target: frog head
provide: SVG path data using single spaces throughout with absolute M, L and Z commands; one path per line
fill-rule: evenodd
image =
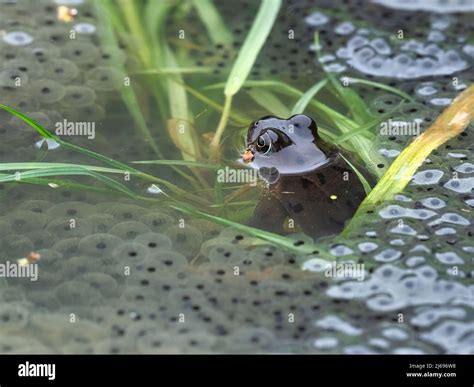
M 271 116 L 266 116 L 252 123 L 248 129 L 247 138 L 247 149 L 242 156 L 244 162 L 249 163 L 254 167 L 260 170 L 276 170 L 279 175 L 298 175 L 311 172 L 331 162 L 337 155 L 335 148 L 326 143 L 319 137 L 316 122 L 307 115 L 294 115 L 287 119 L 283 119 Z

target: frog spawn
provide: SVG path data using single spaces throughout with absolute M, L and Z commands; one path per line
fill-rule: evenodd
M 415 40 L 410 41 L 400 46 L 400 52 L 396 55 L 391 55 L 392 50 L 385 39 L 381 38 L 377 38 L 370 40 L 361 35 L 357 35 L 348 41 L 347 46 L 342 48 L 343 52 L 339 52 L 339 55 L 352 58 L 346 62 L 358 71 L 363 73 L 381 77 L 403 78 L 410 79 L 418 78 L 427 76 L 448 75 L 465 70 L 469 65 L 469 61 L 462 58 L 461 54 L 454 50 L 445 51 L 440 48 L 434 43 L 426 45 Z M 446 102 L 439 100 L 433 104 L 442 105 L 449 104 L 449 98 Z M 425 55 L 425 58 L 415 59 L 416 55 Z
M 102 105 L 111 99 L 110 92 L 122 87 L 124 75 L 111 66 L 115 63 L 109 63 L 111 50 L 107 47 L 99 47 L 95 38 L 95 22 L 90 4 L 83 2 L 72 5 L 79 11 L 73 26 L 76 35 L 75 39 L 68 39 L 71 27 L 66 23 L 60 23 L 56 20 L 55 7 L 48 3 L 42 7 L 23 8 L 24 3 L 11 3 L 3 7 L 6 20 L 15 20 L 14 26 L 5 26 L 6 31 L 0 41 L 2 55 L 0 57 L 0 85 L 2 89 L 2 103 L 27 113 L 30 117 L 38 112 L 44 113 L 49 120 L 43 126 L 54 131 L 56 122 L 61 122 L 66 117 L 72 121 L 81 120 L 86 116 L 91 120 L 100 121 L 104 116 Z M 17 102 L 19 92 L 39 102 L 32 106 Z M 33 144 L 37 136 L 30 128 L 24 132 L 31 135 L 26 140 Z M 60 112 L 59 117 L 46 111 L 53 107 Z M 101 101 L 97 100 L 95 90 L 101 92 Z M 120 58 L 123 53 L 117 53 L 113 58 Z M 35 14 L 30 13 L 35 8 Z
M 148 263 L 147 268 L 154 263 L 160 263 L 160 267 L 167 267 L 170 261 L 177 266 L 187 264 L 186 258 L 175 252 L 164 253 L 173 246 L 171 240 L 163 234 L 151 233 L 140 233 L 135 242 L 126 242 L 112 234 L 92 234 L 83 237 L 80 229 L 75 238 L 63 239 L 61 244 L 53 244 L 58 251 L 55 256 L 44 249 L 40 251 L 42 258 L 42 266 L 44 282 L 41 286 L 51 289 L 49 300 L 45 298 L 45 291 L 36 292 L 31 289 L 26 292 L 31 301 L 54 310 L 62 308 L 80 308 L 104 305 L 106 299 L 117 299 L 123 292 L 123 262 L 121 271 L 117 261 L 123 257 L 128 261 L 134 261 L 144 258 Z M 11 221 L 15 226 L 25 228 L 25 220 L 36 214 L 47 223 L 57 221 L 57 216 L 67 215 L 78 218 L 89 217 L 93 214 L 98 215 L 93 206 L 76 202 L 63 203 L 56 205 L 46 201 L 37 200 L 30 203 L 24 203 L 22 207 L 30 213 L 18 213 Z M 80 341 L 68 343 L 63 347 L 64 341 L 55 349 L 61 352 L 68 351 L 91 352 L 90 346 L 84 346 Z M 0 331 L 4 332 L 11 324 L 10 311 L 14 307 L 12 303 L 8 312 L 5 308 L 2 319 L 6 323 L 0 327 Z M 92 349 L 98 352 L 111 351 L 104 336 L 104 340 Z M 114 223 L 122 224 L 123 212 L 117 212 L 112 208 L 111 213 L 115 214 Z M 195 337 L 190 332 L 188 339 L 193 342 L 200 342 L 201 338 Z M 125 207 L 125 211 L 144 210 L 140 207 Z M 58 325 L 64 324 L 64 329 L 68 324 L 63 315 Z M 87 257 L 96 256 L 96 261 L 93 265 Z M 37 245 L 28 247 L 23 240 L 22 242 L 27 249 L 37 249 Z M 15 323 L 15 329 L 22 330 L 22 325 Z M 144 250 L 141 256 L 137 252 L 141 246 Z M 10 347 L 6 346 L 3 352 L 10 352 Z M 43 224 L 36 219 L 38 229 Z M 51 275 L 55 275 L 55 281 L 49 281 Z M 108 267 L 111 274 L 104 274 Z M 66 241 L 70 241 L 69 248 Z M 35 350 L 34 345 L 31 350 Z
M 469 285 L 472 277 L 472 257 L 468 252 L 473 244 L 468 241 L 472 235 L 469 227 L 470 221 L 465 215 L 458 212 L 464 206 L 455 203 L 463 199 L 460 194 L 458 198 L 446 194 L 446 178 L 443 173 L 430 173 L 428 177 L 422 170 L 414 179 L 413 183 L 405 192 L 405 197 L 394 203 L 381 205 L 377 210 L 380 217 L 378 223 L 385 222 L 388 226 L 382 231 L 378 225 L 376 232 L 372 227 L 378 221 L 367 218 L 366 224 L 361 226 L 359 237 L 364 242 L 352 241 L 349 246 L 339 245 L 333 248 L 332 253 L 336 256 L 342 255 L 349 258 L 357 245 L 363 253 L 366 248 L 375 261 L 388 262 L 373 268 L 373 264 L 367 258 L 363 259 L 370 272 L 370 279 L 363 282 L 349 281 L 330 287 L 327 295 L 337 299 L 360 299 L 365 301 L 368 308 L 390 314 L 396 318 L 401 317 L 399 326 L 406 327 L 406 316 L 411 316 L 410 323 L 417 326 L 415 332 L 423 331 L 419 336 L 424 343 L 417 343 L 418 348 L 411 346 L 392 350 L 393 353 L 426 353 L 426 343 L 436 346 L 439 350 L 451 353 L 472 353 L 474 347 L 470 341 L 466 343 L 459 338 L 463 335 L 469 337 L 472 324 L 461 322 L 449 328 L 453 333 L 452 340 L 448 341 L 444 339 L 444 319 L 455 318 L 468 321 L 472 313 L 472 285 Z M 400 248 L 379 248 L 374 237 L 394 242 L 396 236 L 404 242 Z M 330 351 L 334 348 L 341 348 L 334 338 L 329 336 L 328 345 L 325 340 L 315 342 L 315 346 Z M 444 246 L 441 250 L 433 251 L 424 241 L 434 240 L 444 241 Z M 454 163 L 450 162 L 451 171 L 470 170 L 468 166 L 460 160 Z M 371 352 L 373 348 L 365 346 L 362 348 L 354 348 L 358 351 Z M 305 265 L 306 269 L 318 271 L 308 261 Z M 387 343 L 386 350 L 393 345 Z M 458 211 L 450 212 L 455 207 Z
M 78 226 L 76 235 L 73 227 L 69 238 L 54 242 L 39 251 L 42 256 L 40 269 L 42 274 L 33 287 L 9 278 L 10 287 L 17 283 L 19 287 L 15 294 L 27 300 L 24 311 L 34 323 L 27 326 L 15 324 L 19 336 L 29 332 L 47 351 L 65 353 L 115 353 L 212 352 L 216 350 L 231 352 L 264 351 L 313 351 L 307 344 L 307 338 L 317 331 L 311 324 L 312 311 L 322 308 L 333 308 L 333 304 L 323 305 L 314 299 L 320 289 L 327 289 L 326 281 L 309 278 L 304 283 L 297 280 L 301 275 L 294 256 L 285 254 L 271 246 L 252 247 L 253 239 L 232 230 L 225 230 L 210 243 L 197 266 L 174 249 L 173 239 L 162 233 L 153 232 L 141 233 L 133 239 L 121 238 L 109 232 L 84 234 Z M 85 221 L 94 217 L 107 218 L 109 231 L 119 224 L 139 221 L 122 221 L 135 213 L 143 213 L 143 207 L 122 205 L 121 212 L 115 203 L 85 204 L 74 201 L 55 204 L 42 199 L 23 203 L 22 210 L 30 213 L 22 215 L 17 213 L 15 219 L 26 219 L 32 214 L 38 215 L 37 226 L 54 224 L 65 215 Z M 68 319 L 71 312 L 92 330 L 90 334 L 73 330 Z M 175 214 L 169 213 L 166 218 L 154 211 L 152 219 L 179 219 Z M 304 304 L 296 304 L 293 297 L 304 297 Z M 242 268 L 239 277 L 234 274 L 235 264 Z M 287 322 L 290 314 L 297 316 L 296 323 Z M 334 303 L 334 314 L 343 311 Z M 244 260 L 253 261 L 245 267 Z M 31 352 L 37 351 L 36 346 L 31 346 Z M 183 313 L 185 322 L 179 323 Z M 24 347 L 13 348 L 21 352 Z M 129 268 L 131 275 L 124 274 Z M 24 234 L 31 235 L 31 229 Z M 36 249 L 32 242 L 31 249 Z
M 462 1 L 458 1 L 446 2 L 438 0 L 433 0 L 423 1 L 417 0 L 409 2 L 396 0 L 375 0 L 373 1 L 386 7 L 398 9 L 407 10 L 420 10 L 431 11 L 439 13 L 467 12 L 474 12 L 474 6 L 468 2 Z
M 472 134 L 472 130 L 452 141 L 420 169 L 405 197 L 383 205 L 362 223 L 359 233 L 355 239 L 330 247 L 336 258 L 356 262 L 363 260 L 367 270 L 365 283 L 377 287 L 378 269 L 395 268 L 402 270 L 406 278 L 390 283 L 391 298 L 377 293 L 380 289 L 364 288 L 367 296 L 347 298 L 333 295 L 334 289 L 344 286 L 344 280 L 333 281 L 315 272 L 301 276 L 297 267 L 307 258 L 284 253 L 270 246 L 253 247 L 250 237 L 229 229 L 221 234 L 196 226 L 198 232 L 177 227 L 178 215 L 155 208 L 151 210 L 108 203 L 89 208 L 81 194 L 66 190 L 59 200 L 74 201 L 63 206 L 52 203 L 49 195 L 27 203 L 20 209 L 39 216 L 4 209 L 0 225 L 5 251 L 15 251 L 20 256 L 30 249 L 40 249 L 44 270 L 37 286 L 15 284 L 15 292 L 1 291 L 3 301 L 15 306 L 5 312 L 12 319 L 11 310 L 20 310 L 31 323 L 31 330 L 22 322 L 12 336 L 1 335 L 1 352 L 123 353 L 128 352 L 245 352 L 249 351 L 363 353 L 397 353 L 472 352 L 472 306 L 465 297 L 472 288 L 471 250 L 469 245 L 470 219 L 466 210 L 471 200 L 462 180 L 471 178 L 465 142 Z M 48 36 L 58 45 L 65 45 L 63 27 L 49 29 L 25 46 L 4 45 L 0 51 L 5 61 L 21 78 L 25 89 L 40 79 L 56 81 L 61 87 L 82 86 L 86 70 L 96 77 L 85 88 L 71 90 L 82 92 L 60 104 L 60 110 L 84 116 L 82 109 L 92 109 L 91 104 L 78 109 L 74 101 L 86 95 L 102 104 L 101 94 L 108 86 L 90 62 L 68 49 L 58 48 L 43 40 Z M 251 75 L 257 77 L 266 71 L 265 60 L 273 64 L 267 68 L 273 74 L 296 80 L 313 67 L 314 53 L 288 45 L 288 53 L 282 53 L 282 42 L 288 43 L 288 28 L 284 27 L 279 34 L 272 34 L 272 41 Z M 427 119 L 436 115 L 446 101 L 462 90 L 463 80 L 455 88 L 447 78 L 436 82 L 426 81 L 401 85 L 418 100 L 413 118 Z M 328 17 L 320 26 L 337 46 L 361 32 L 355 26 Z M 5 89 L 14 106 L 33 113 L 40 109 L 52 123 L 59 120 L 57 112 L 45 108 L 27 94 Z M 191 240 L 195 250 L 200 237 L 202 241 L 197 273 L 189 257 L 175 250 L 176 244 Z M 108 48 L 100 48 L 99 54 L 88 44 L 74 45 L 93 52 L 97 66 L 111 66 Z M 215 63 L 215 69 L 223 73 L 233 57 L 232 49 L 218 46 L 215 51 L 223 58 Z M 387 151 L 400 151 L 409 139 L 397 136 L 393 139 L 382 139 Z M 72 311 L 90 324 L 79 330 L 71 329 L 67 318 Z M 449 36 L 450 21 L 436 17 L 431 28 Z M 388 112 L 398 101 L 391 104 L 374 101 L 374 115 Z M 382 55 L 393 55 L 377 40 L 368 45 Z M 76 234 L 66 229 L 72 216 L 81 219 Z M 434 306 L 430 303 L 439 290 L 446 296 L 445 303 Z M 345 66 L 344 58 L 333 55 L 325 65 Z M 470 55 L 469 44 L 460 44 L 462 58 Z M 404 295 L 408 292 L 420 301 L 411 306 Z M 124 277 L 125 266 L 130 266 L 138 274 Z M 18 54 L 21 62 L 29 64 L 26 72 L 18 67 Z M 312 32 L 300 44 L 310 47 Z M 439 33 L 430 36 L 433 44 L 442 37 Z M 458 172 L 459 186 L 453 185 L 454 172 Z M 47 237 L 51 232 L 61 235 L 61 240 Z M 287 18 L 301 20 L 302 11 Z M 238 278 L 232 272 L 237 264 L 241 274 Z M 21 303 L 24 296 L 33 306 Z M 185 323 L 178 323 L 184 310 Z M 41 237 L 42 227 L 51 227 Z M 323 316 L 331 316 L 332 327 Z M 295 318 L 294 324 L 289 322 L 291 312 Z M 86 113 L 102 114 L 100 109 Z M 89 257 L 102 257 L 93 263 Z M 84 43 L 91 43 L 84 32 Z M 165 236 L 171 225 L 176 228 Z M 27 50 L 26 58 L 18 50 Z M 405 323 L 398 322 L 400 312 Z M 386 103 L 391 96 L 382 96 Z M 92 311 L 88 303 L 96 305 Z
M 410 10 L 395 13 L 387 10 L 384 3 L 392 3 L 396 9 L 403 9 L 404 2 L 383 1 L 381 5 L 371 2 L 362 4 L 339 1 L 322 1 L 316 5 L 310 1 L 301 1 L 292 5 L 279 14 L 276 24 L 250 76 L 258 79 L 263 73 L 300 83 L 305 88 L 304 79 L 310 74 L 317 78 L 322 75 L 320 69 L 314 65 L 315 57 L 314 32 L 318 31 L 324 48 L 325 66 L 327 70 L 338 73 L 349 72 L 359 74 L 378 75 L 408 79 L 414 79 L 428 75 L 435 71 L 444 74 L 457 74 L 470 66 L 473 45 L 457 39 L 460 31 L 465 33 L 469 6 L 460 2 L 459 7 L 465 14 L 458 13 L 455 18 L 446 14 L 446 10 L 453 12 L 457 6 L 451 2 L 417 2 L 418 7 L 427 11 L 439 10 L 439 14 L 427 13 L 417 13 L 416 18 Z M 210 48 L 209 44 L 198 40 L 194 42 L 207 48 L 192 52 L 198 66 L 211 66 L 216 77 L 227 73 L 245 36 L 243 26 L 250 26 L 257 7 L 253 2 L 241 0 L 243 12 L 237 13 L 224 2 L 218 1 L 216 5 L 234 34 L 234 40 L 230 46 L 220 43 Z M 402 49 L 389 35 L 400 29 L 404 31 L 416 31 L 416 39 Z M 400 61 L 402 66 L 409 62 L 413 64 L 411 71 L 394 70 Z M 363 23 L 376 25 L 381 30 L 357 27 Z M 347 63 L 355 52 L 361 59 L 354 63 Z M 399 41 L 407 43 L 409 37 L 405 37 Z M 453 49 L 445 49 L 446 42 Z M 351 38 L 357 38 L 354 42 L 348 43 Z M 348 17 L 356 22 L 347 21 Z M 432 58 L 437 55 L 436 62 Z
M 323 63 L 328 70 L 339 69 L 337 72 L 348 70 L 346 65 L 341 64 L 340 61 L 344 61 L 356 71 L 373 76 L 397 78 L 402 79 L 414 79 L 427 76 L 432 77 L 436 75 L 448 75 L 465 70 L 470 66 L 470 59 L 463 54 L 469 51 L 469 45 L 464 46 L 456 41 L 456 35 L 451 32 L 453 21 L 444 15 L 433 15 L 426 21 L 431 29 L 422 39 L 418 32 L 419 39 L 409 39 L 399 35 L 398 41 L 382 31 L 371 31 L 366 28 L 352 29 L 347 41 L 342 47 L 338 45 L 334 55 L 329 54 L 325 55 L 332 61 L 339 60 L 339 62 Z M 436 92 L 436 87 L 420 87 L 420 93 L 428 96 Z M 431 101 L 436 105 L 448 105 L 451 99 L 437 97 Z M 445 49 L 440 46 L 446 45 L 448 40 L 450 49 Z M 404 27 L 397 31 L 406 31 Z M 406 21 L 398 26 L 403 27 Z M 409 15 L 406 20 L 410 19 Z

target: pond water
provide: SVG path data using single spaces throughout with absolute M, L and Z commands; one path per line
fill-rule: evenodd
M 171 186 L 125 173 L 107 175 L 140 197 L 125 197 L 93 176 L 51 174 L 31 180 L 20 174 L 18 181 L 0 182 L 0 282 L 0 353 L 429 353 L 474 353 L 474 254 L 472 217 L 474 176 L 472 126 L 431 153 L 403 192 L 360 216 L 350 237 L 327 236 L 315 242 L 328 252 L 302 250 L 315 241 L 299 231 L 288 233 L 295 245 L 289 250 L 249 233 L 180 211 L 162 195 L 173 195 Z M 168 134 L 173 115 L 164 118 L 169 100 L 154 98 L 152 85 L 167 82 L 157 74 L 144 74 L 139 42 L 133 36 L 112 46 L 93 1 L 83 0 L 0 0 L 0 103 L 17 109 L 66 141 L 136 167 L 204 200 L 199 210 L 246 225 L 251 218 L 261 184 L 216 183 L 215 170 L 206 169 L 201 176 L 210 186 L 198 189 L 189 182 L 190 168 L 155 164 L 130 164 L 137 160 L 183 159 L 182 153 Z M 352 86 L 367 105 L 370 116 L 410 124 L 423 131 L 474 79 L 473 4 L 465 1 L 285 1 L 249 76 L 250 81 L 275 80 L 305 91 L 325 76 L 323 68 L 339 77 L 353 77 L 395 87 L 414 98 L 393 112 L 403 97 L 363 83 Z M 191 70 L 182 77 L 192 88 L 187 97 L 200 142 L 206 143 L 206 134 L 215 130 L 221 114 L 191 91 L 195 90 L 222 106 L 222 90 L 205 88 L 225 81 L 258 10 L 258 1 L 214 1 L 216 9 L 233 35 L 231 44 L 213 43 L 190 1 L 164 20 L 165 36 L 180 65 Z M 0 163 L 63 163 L 107 166 L 52 139 L 44 140 L 32 127 L 4 110 L 0 111 Z M 270 100 L 257 86 L 235 96 L 231 121 L 225 133 L 223 153 L 234 165 L 245 145 L 241 122 L 279 113 L 264 107 Z M 387 168 L 411 140 L 414 134 L 378 131 L 372 146 Z M 159 145 L 159 158 L 129 105 L 122 101 L 124 81 L 131 81 L 153 140 Z M 17 279 L 9 269 L 32 252 L 41 256 L 34 269 Z M 236 191 L 238 185 L 248 189 L 233 207 L 221 207 L 220 195 Z M 337 109 L 343 108 L 337 98 L 324 91 L 315 98 Z M 283 94 L 279 111 L 291 110 L 296 98 Z M 322 46 L 318 63 L 314 35 L 317 30 Z M 329 127 L 327 120 L 308 111 L 323 129 Z M 2 175 L 25 170 L 10 165 Z M 344 276 L 346 269 L 356 270 L 356 275 Z

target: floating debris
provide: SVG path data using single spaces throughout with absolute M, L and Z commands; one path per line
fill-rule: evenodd
M 26 257 L 18 259 L 17 261 L 20 266 L 26 266 L 28 265 L 37 263 L 40 260 L 41 256 L 39 253 L 32 251 Z

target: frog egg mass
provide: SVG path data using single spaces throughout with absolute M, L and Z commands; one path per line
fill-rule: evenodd
M 473 123 L 464 122 L 473 116 L 474 49 L 473 0 L 119 0 L 0 0 L 0 269 L 0 347 L 0 354 L 331 354 L 470 354 L 474 354 L 473 220 L 474 202 Z M 127 367 L 116 367 L 121 360 L 114 356 L 112 372 L 89 373 L 79 357 L 59 358 L 57 381 L 69 379 L 65 365 L 72 361 L 77 376 L 140 375 L 152 370 L 157 381 L 169 367 L 147 366 L 145 357 L 127 357 Z M 399 374 L 390 359 L 372 364 L 369 372 L 347 373 L 351 378 L 371 378 L 379 369 L 386 373 L 377 383 Z M 0 360 L 0 385 L 10 386 L 8 375 L 17 373 L 6 356 Z M 452 383 L 463 386 L 462 356 L 439 363 L 456 363 L 457 369 L 440 369 L 433 372 L 458 372 Z M 458 119 L 436 126 L 448 111 Z M 421 144 L 408 163 L 404 157 L 414 144 Z M 342 375 L 338 356 L 331 356 L 338 367 L 331 377 Z M 264 378 L 280 372 L 262 367 Z M 30 374 L 20 381 L 44 382 Z M 374 201 L 373 191 L 387 195 Z M 102 365 L 102 356 L 88 363 Z M 411 363 L 436 363 L 420 358 Z

